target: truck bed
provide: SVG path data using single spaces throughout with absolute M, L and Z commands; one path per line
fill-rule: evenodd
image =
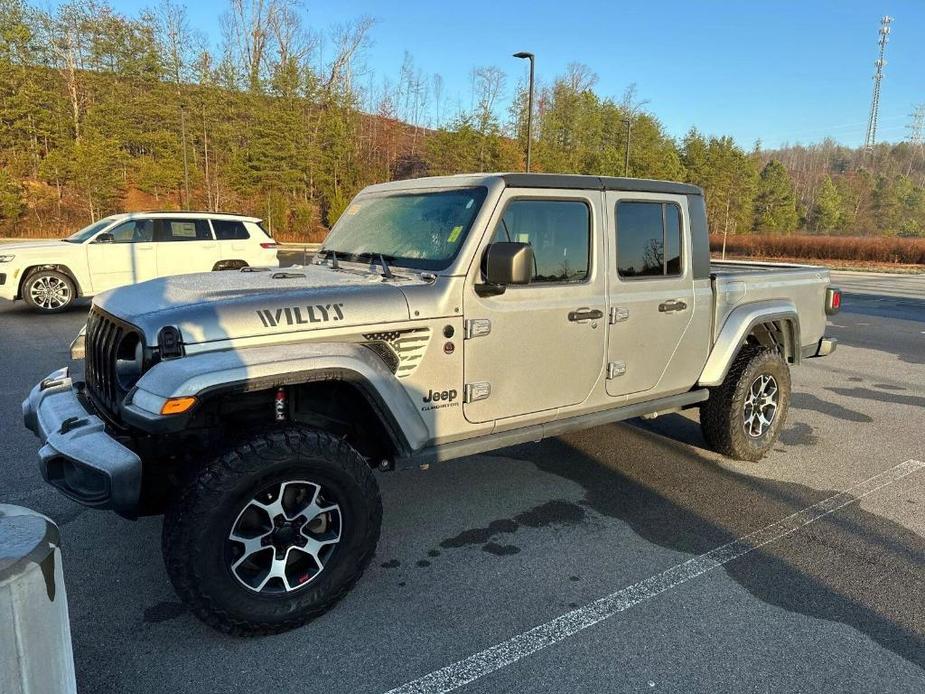
M 759 275 L 765 273 L 778 273 L 792 271 L 828 271 L 822 266 L 799 264 L 733 260 L 726 261 L 711 259 L 710 268 L 711 276 L 727 275 L 728 276 L 754 274 Z
M 826 289 L 829 285 L 829 269 L 820 266 L 780 263 L 768 263 L 745 261 L 714 261 L 710 265 L 710 275 L 715 299 L 714 340 L 732 311 L 739 306 L 760 301 L 775 300 L 784 300 L 792 303 L 800 317 L 801 347 L 812 344 L 825 334 L 825 313 L 820 309 L 824 306 Z

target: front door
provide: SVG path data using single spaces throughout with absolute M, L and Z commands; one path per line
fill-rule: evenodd
M 614 261 L 609 269 L 611 292 L 607 393 L 612 396 L 632 395 L 652 391 L 652 396 L 672 390 L 674 385 L 661 381 L 675 352 L 681 348 L 694 314 L 694 288 L 691 268 L 686 197 L 637 193 L 607 192 L 606 204 Z
M 88 265 L 91 279 L 93 294 L 116 287 L 137 283 L 156 277 L 157 271 L 155 249 L 153 241 L 153 221 L 148 219 L 127 221 L 106 232 L 104 236 L 107 240 L 103 242 L 96 240 L 87 244 Z
M 211 271 L 221 259 L 221 253 L 218 242 L 215 240 L 208 220 L 204 219 L 163 218 L 157 221 L 155 231 L 155 238 L 157 250 L 157 272 L 160 277 L 192 273 Z
M 536 259 L 532 284 L 508 287 L 502 295 L 478 296 L 474 286 L 482 282 L 481 267 L 474 267 L 466 284 L 464 304 L 467 332 L 464 350 L 464 414 L 470 422 L 484 422 L 552 410 L 586 401 L 603 369 L 606 297 L 604 274 L 602 270 L 603 241 L 601 237 L 600 193 L 592 192 L 553 197 L 543 191 L 510 189 L 504 193 L 492 221 L 490 238 L 483 239 L 477 258 L 482 258 L 487 244 L 492 241 L 510 241 L 530 243 Z

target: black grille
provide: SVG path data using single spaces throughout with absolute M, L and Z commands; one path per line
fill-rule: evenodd
M 112 415 L 118 414 L 119 405 L 127 393 L 117 378 L 117 360 L 120 343 L 127 334 L 132 333 L 140 337 L 139 331 L 129 324 L 117 319 L 94 306 L 91 310 L 88 318 L 85 341 L 85 381 L 92 397 Z

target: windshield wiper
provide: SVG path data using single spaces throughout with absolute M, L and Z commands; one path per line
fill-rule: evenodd
M 337 252 L 331 249 L 321 249 L 318 254 L 331 258 L 331 263 L 330 267 L 335 270 L 340 269 L 339 263 L 338 261 Z
M 351 254 L 350 258 L 363 259 L 368 259 L 375 263 L 376 259 L 383 269 L 382 276 L 387 279 L 391 279 L 395 277 L 390 268 L 387 262 L 387 260 L 395 261 L 395 256 L 380 253 L 362 252 L 361 253 Z
M 351 261 L 368 260 L 372 263 L 378 263 L 382 268 L 382 276 L 387 279 L 393 279 L 395 276 L 391 269 L 388 261 L 394 261 L 395 257 L 391 255 L 387 254 L 371 252 L 349 253 L 343 251 L 337 252 L 332 249 L 321 249 L 317 254 L 326 257 L 330 257 L 332 261 L 331 265 L 332 269 L 339 269 L 338 257 L 338 253 L 346 260 Z
M 382 277 L 389 279 L 394 278 L 394 275 L 391 271 L 389 266 L 386 261 L 384 254 L 379 254 L 379 260 L 383 269 Z

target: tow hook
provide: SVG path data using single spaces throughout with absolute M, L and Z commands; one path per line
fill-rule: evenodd
M 276 393 L 274 406 L 275 410 L 275 420 L 278 422 L 283 422 L 287 420 L 287 393 L 283 387 L 279 387 Z

